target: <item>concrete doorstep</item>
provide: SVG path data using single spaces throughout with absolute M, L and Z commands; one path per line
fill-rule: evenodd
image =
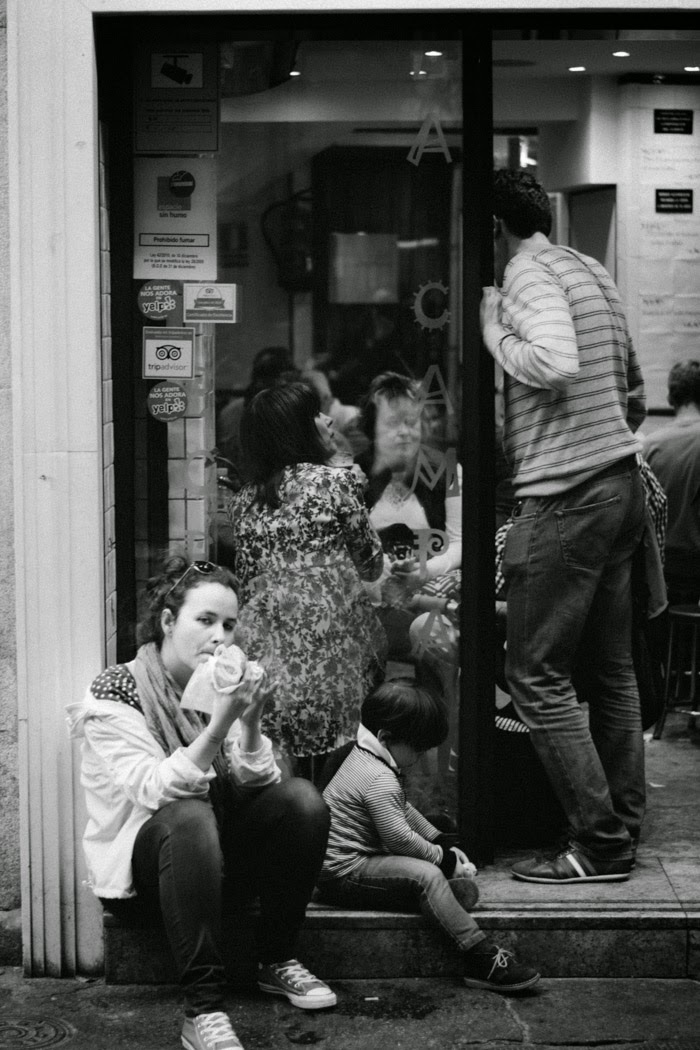
M 504 855 L 479 872 L 480 900 L 473 914 L 487 934 L 550 977 L 700 978 L 700 733 L 689 725 L 687 712 L 678 709 L 669 714 L 661 741 L 646 733 L 646 758 L 648 809 L 635 869 L 627 882 L 552 886 L 514 881 L 509 870 L 513 861 L 529 855 L 525 851 Z M 307 966 L 327 979 L 441 978 L 459 975 L 459 955 L 420 915 L 352 911 L 311 904 L 300 940 L 299 954 Z M 163 927 L 124 924 L 107 914 L 104 920 L 105 948 L 105 978 L 108 983 L 164 983 L 175 978 Z M 238 931 L 227 961 L 232 981 L 249 981 L 255 971 L 252 917 L 245 914 L 226 919 L 226 927 Z

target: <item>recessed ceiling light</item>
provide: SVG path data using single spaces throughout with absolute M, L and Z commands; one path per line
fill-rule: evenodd
M 687 66 L 683 68 L 687 72 L 700 72 L 700 66 Z
M 569 67 L 569 71 L 572 72 L 584 72 L 586 68 L 585 66 L 571 66 L 573 67 Z
M 437 50 L 429 50 L 425 52 L 425 56 L 430 58 L 435 57 L 441 57 L 444 52 Z
M 294 69 L 290 71 L 289 76 L 292 77 L 297 77 L 301 76 L 301 75 L 300 71 Z
M 626 51 L 617 51 L 612 53 L 614 58 L 615 57 L 630 57 L 630 53 Z

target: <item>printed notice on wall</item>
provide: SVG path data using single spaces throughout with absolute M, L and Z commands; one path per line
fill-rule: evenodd
M 194 376 L 194 327 L 144 327 L 142 331 L 142 377 L 163 379 L 170 378 L 188 379 Z
M 183 288 L 184 298 L 183 311 L 184 322 L 203 321 L 218 323 L 234 323 L 238 321 L 237 284 L 185 284 Z
M 693 109 L 676 109 L 660 108 L 653 111 L 654 134 L 693 134 Z
M 134 119 L 134 149 L 136 153 L 210 152 L 218 150 L 219 114 L 218 71 L 218 51 L 216 45 L 201 43 L 193 50 L 179 41 L 169 43 L 161 39 L 154 47 L 143 42 L 137 55 Z
M 628 148 L 628 167 L 618 185 L 619 219 L 625 248 L 620 252 L 623 301 L 644 377 L 648 410 L 668 410 L 667 391 L 668 372 L 674 363 L 697 357 L 700 334 L 700 215 L 697 204 L 700 187 L 700 127 L 697 118 L 696 87 L 688 85 L 669 92 L 667 88 L 649 89 L 640 105 L 631 93 L 623 122 Z M 663 105 L 667 97 L 675 103 L 673 108 Z M 647 98 L 658 105 L 645 104 Z
M 693 214 L 693 189 L 656 189 L 655 194 L 655 209 L 656 213 L 682 213 Z
M 134 240 L 134 279 L 169 278 L 182 281 L 187 280 L 217 281 L 216 206 L 215 157 L 183 158 L 138 158 L 134 160 L 135 231 Z

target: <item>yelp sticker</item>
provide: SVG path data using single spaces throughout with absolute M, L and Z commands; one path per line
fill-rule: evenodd
M 185 390 L 176 383 L 164 381 L 156 384 L 149 392 L 147 400 L 147 406 L 151 415 L 158 420 L 166 422 L 181 418 L 185 415 L 187 407 L 187 396 Z
M 138 293 L 138 304 L 140 312 L 147 317 L 156 320 L 166 318 L 176 310 L 182 294 L 180 282 L 165 280 L 150 280 L 143 284 Z

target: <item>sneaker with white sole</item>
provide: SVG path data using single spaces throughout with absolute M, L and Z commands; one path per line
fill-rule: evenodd
M 185 1019 L 181 1035 L 181 1041 L 185 1050 L 243 1050 L 242 1045 L 237 1037 L 228 1017 L 224 1012 L 202 1013 L 194 1017 Z
M 260 964 L 257 979 L 258 987 L 265 993 L 285 996 L 293 1005 L 303 1009 L 318 1009 L 336 1006 L 337 996 L 324 982 L 314 976 L 295 958 L 279 964 Z
M 622 881 L 629 878 L 634 863 L 633 859 L 612 860 L 592 859 L 574 846 L 570 846 L 550 859 L 535 859 L 518 862 L 512 866 L 511 871 L 514 877 L 523 881 L 543 883 L 578 883 L 589 882 Z

